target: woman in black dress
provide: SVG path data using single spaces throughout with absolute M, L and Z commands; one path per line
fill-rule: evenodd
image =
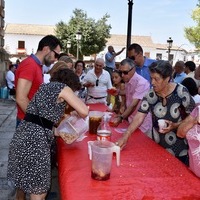
M 49 189 L 50 189 L 51 177 L 51 147 L 54 137 L 53 126 L 60 121 L 65 111 L 66 106 L 69 105 L 76 110 L 80 117 L 86 117 L 88 114 L 88 107 L 73 93 L 80 88 L 80 84 L 78 76 L 70 69 L 60 69 L 53 74 L 50 80 L 50 83 L 41 85 L 38 91 L 30 102 L 26 111 L 26 114 L 24 119 L 17 128 L 10 145 L 8 168 L 8 180 L 12 182 L 17 189 L 30 194 L 30 200 L 44 200 Z

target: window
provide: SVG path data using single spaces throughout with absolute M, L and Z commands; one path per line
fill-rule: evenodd
M 21 49 L 25 49 L 25 41 L 18 41 L 18 48 Z

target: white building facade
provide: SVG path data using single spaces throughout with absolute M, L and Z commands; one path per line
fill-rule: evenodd
M 32 24 L 7 24 L 5 28 L 5 37 L 4 35 L 5 40 L 4 47 L 6 51 L 10 54 L 10 58 L 14 63 L 18 58 L 23 59 L 32 53 L 36 53 L 39 41 L 46 35 L 51 34 L 55 35 L 55 26 L 38 25 Z M 168 60 L 168 44 L 157 44 L 153 42 L 150 36 L 131 36 L 131 43 L 137 43 L 141 45 L 145 56 L 154 59 L 159 59 Z M 95 57 L 99 57 L 104 58 L 107 51 L 108 46 L 112 45 L 117 53 L 119 51 L 126 46 L 126 35 L 113 35 L 109 38 L 104 50 L 96 55 Z M 174 65 L 176 61 L 180 60 L 187 61 L 188 59 L 188 52 L 173 45 L 170 52 L 170 59 Z M 126 50 L 115 58 L 117 63 L 118 63 L 126 57 Z M 95 60 L 94 55 L 89 57 L 84 57 L 84 60 Z

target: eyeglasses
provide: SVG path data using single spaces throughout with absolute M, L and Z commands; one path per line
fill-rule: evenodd
M 97 87 L 99 83 L 99 79 L 97 79 L 96 81 L 96 85 Z
M 135 60 L 135 56 L 131 56 L 129 57 L 128 58 L 134 61 Z
M 134 61 L 135 61 L 136 56 L 140 54 L 138 53 L 134 56 L 129 56 L 128 58 Z
M 119 71 L 121 70 L 117 71 L 121 74 L 119 75 L 125 74 L 123 75 L 128 75 L 128 73 L 134 68 L 129 69 L 131 70 L 125 71 Z
M 54 52 L 56 60 L 57 59 L 58 59 L 60 55 L 60 54 L 55 51 L 56 50 L 50 50 Z

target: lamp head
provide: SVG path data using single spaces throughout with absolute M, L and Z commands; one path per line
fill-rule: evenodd
M 173 41 L 170 36 L 168 40 L 167 39 L 168 46 L 169 44 L 168 48 L 171 48 L 172 46 Z
M 67 41 L 67 48 L 71 48 L 71 42 L 69 41 Z
M 82 32 L 81 32 L 78 30 L 76 34 L 76 40 L 79 41 L 80 41 L 82 36 Z

